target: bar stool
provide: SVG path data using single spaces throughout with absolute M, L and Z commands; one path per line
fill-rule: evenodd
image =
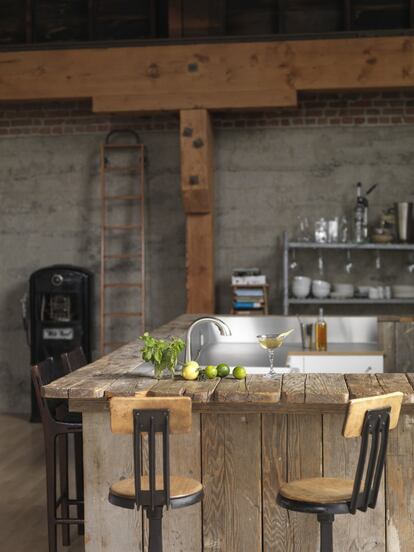
M 169 434 L 191 432 L 191 399 L 187 397 L 158 397 L 150 398 L 138 397 L 115 397 L 110 400 L 111 429 L 113 433 L 133 434 L 134 470 L 134 477 L 115 482 L 109 489 L 109 503 L 120 507 L 131 509 L 143 507 L 149 521 L 149 552 L 162 552 L 162 520 L 164 507 L 181 508 L 200 502 L 203 497 L 203 488 L 200 482 L 189 478 L 170 475 L 169 448 Z M 156 433 L 161 434 L 162 442 L 162 475 L 156 475 Z M 143 462 L 142 434 L 148 434 L 148 462 Z M 143 471 L 149 475 L 141 475 Z
M 357 510 L 364 512 L 369 508 L 375 508 L 385 461 L 389 431 L 397 426 L 403 397 L 402 393 L 396 392 L 378 396 L 351 400 L 348 404 L 348 410 L 343 429 L 344 438 L 361 437 L 360 451 L 354 480 L 349 480 L 324 477 L 304 479 L 282 484 L 277 499 L 277 503 L 286 509 L 299 512 L 316 514 L 320 527 L 320 552 L 333 552 L 333 523 L 335 514 L 355 514 Z
M 80 503 L 77 507 L 77 516 L 80 520 L 84 518 L 84 493 L 83 454 L 83 438 L 82 433 L 74 433 L 75 465 L 76 495 Z M 81 346 L 71 351 L 62 354 L 60 358 L 64 372 L 67 373 L 71 373 L 88 364 L 87 360 L 82 347 Z M 81 414 L 75 413 L 68 413 L 67 420 L 75 422 L 82 423 L 82 418 Z M 78 535 L 84 535 L 84 525 L 78 525 Z
M 75 524 L 83 527 L 84 521 L 82 517 L 70 518 L 69 506 L 73 505 L 79 506 L 83 503 L 80 498 L 69 499 L 68 448 L 68 434 L 82 435 L 82 424 L 71 420 L 71 415 L 67 413 L 67 401 L 61 400 L 46 400 L 42 395 L 41 388 L 64 375 L 59 360 L 49 358 L 37 365 L 32 366 L 31 375 L 42 422 L 45 446 L 47 497 L 48 538 L 49 552 L 57 552 L 57 526 L 62 524 L 62 543 L 65 547 L 70 545 L 70 525 Z M 56 457 L 58 452 L 59 463 L 60 496 L 56 497 L 56 470 L 57 466 Z M 60 506 L 61 517 L 57 517 L 57 511 Z

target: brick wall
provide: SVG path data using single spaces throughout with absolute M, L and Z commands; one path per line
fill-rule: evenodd
M 289 126 L 294 127 L 316 127 L 334 125 L 352 126 L 393 125 L 407 125 L 414 124 L 414 91 L 396 92 L 387 92 L 346 93 L 304 93 L 299 96 L 299 104 L 297 108 L 283 108 L 263 111 L 241 112 L 223 112 L 214 114 L 214 123 L 217 128 L 256 128 Z M 8 104 L 0 104 L 0 136 L 35 135 L 69 135 L 102 132 L 107 132 L 114 128 L 126 127 L 148 131 L 173 130 L 178 128 L 178 118 L 177 114 L 148 116 L 141 116 L 133 114 L 100 115 L 92 113 L 90 101 L 66 101 Z

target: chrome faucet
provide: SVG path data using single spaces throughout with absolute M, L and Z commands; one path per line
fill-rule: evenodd
M 187 331 L 186 339 L 185 362 L 191 362 L 191 338 L 193 329 L 200 324 L 205 322 L 209 322 L 215 324 L 219 331 L 221 335 L 226 336 L 231 336 L 231 331 L 229 327 L 225 322 L 218 318 L 214 317 L 203 317 L 194 321 L 189 327 Z

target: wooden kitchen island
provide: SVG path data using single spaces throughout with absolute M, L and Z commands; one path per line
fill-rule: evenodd
M 252 375 L 242 382 L 231 379 L 194 382 L 164 380 L 159 381 L 139 375 L 140 355 L 138 342 L 133 342 L 44 388 L 45 397 L 69 398 L 71 410 L 83 412 L 84 438 L 86 552 L 140 551 L 146 538 L 146 522 L 140 513 L 113 507 L 107 500 L 109 485 L 118 479 L 132 476 L 132 437 L 111 434 L 109 423 L 108 398 L 145 393 L 154 396 L 188 395 L 193 399 L 193 426 L 191 434 L 171 436 L 171 472 L 201 479 L 206 490 L 203 504 L 164 513 L 164 552 L 318 552 L 318 528 L 315 516 L 287 512 L 276 505 L 275 499 L 281 481 L 320 475 L 354 478 L 359 441 L 341 438 L 341 430 L 348 399 L 398 390 L 404 392 L 404 404 L 399 426 L 390 436 L 385 475 L 376 509 L 365 514 L 337 516 L 334 528 L 335 549 L 339 552 L 412 552 L 414 548 L 414 373 L 361 374 L 288 374 L 271 381 Z M 184 315 L 154 332 L 158 337 L 170 335 L 183 336 L 194 315 Z

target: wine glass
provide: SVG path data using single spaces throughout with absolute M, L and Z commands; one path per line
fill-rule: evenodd
M 257 338 L 260 346 L 264 349 L 268 351 L 269 358 L 270 370 L 266 375 L 266 377 L 273 377 L 277 376 L 274 366 L 274 358 L 275 350 L 279 348 L 283 343 L 287 336 L 295 330 L 292 329 L 278 334 L 266 334 L 258 335 Z

